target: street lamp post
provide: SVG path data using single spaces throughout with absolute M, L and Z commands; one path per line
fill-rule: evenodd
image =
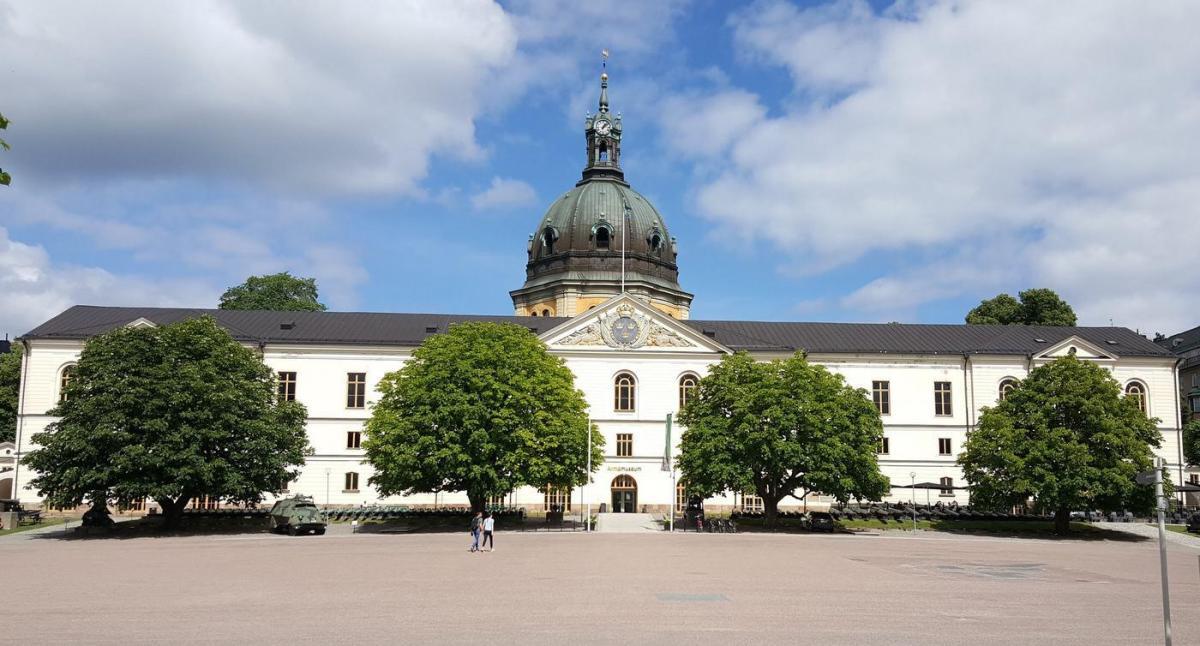
M 586 493 L 587 484 L 591 483 L 592 477 L 592 447 L 591 422 L 589 417 L 587 425 L 587 454 L 586 458 L 587 466 L 586 480 L 583 489 Z M 585 531 L 591 532 L 591 513 L 590 498 L 582 494 L 586 501 L 586 510 Z
M 325 507 L 328 508 L 330 501 L 330 486 L 331 468 L 327 467 L 325 468 L 326 482 L 326 498 Z
M 917 526 L 915 500 L 915 480 L 916 472 L 910 472 L 911 483 L 912 487 L 911 492 L 912 516 L 913 520 L 913 530 L 915 533 Z

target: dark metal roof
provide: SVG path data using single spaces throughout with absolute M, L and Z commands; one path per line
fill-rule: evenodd
M 803 349 L 811 353 L 949 354 L 1036 354 L 1073 335 L 1120 356 L 1174 356 L 1167 350 L 1127 328 L 1106 327 L 988 326 L 956 325 L 822 323 L 687 320 L 683 322 L 719 343 L 736 350 L 761 351 L 791 351 Z M 445 331 L 453 323 L 472 321 L 506 322 L 522 325 L 539 334 L 563 323 L 567 318 L 393 313 L 240 311 L 199 309 L 75 306 L 25 334 L 24 339 L 83 339 L 144 318 L 156 324 L 167 324 L 202 315 L 211 315 L 237 339 L 252 342 L 417 346 L 427 335 Z
M 1195 348 L 1200 346 L 1200 326 L 1177 334 L 1167 336 L 1156 342 L 1160 346 L 1174 353 L 1181 353 Z

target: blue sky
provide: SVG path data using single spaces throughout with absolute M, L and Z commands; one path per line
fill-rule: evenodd
M 1039 285 L 1057 289 L 1075 306 L 1083 323 L 1170 332 L 1197 324 L 1188 295 L 1200 287 L 1193 257 L 1180 244 L 1200 234 L 1200 44 L 1190 30 L 1200 13 L 1192 3 L 1004 2 L 717 2 L 375 2 L 332 9 L 312 3 L 73 3 L 0 1 L 0 109 L 12 122 L 0 163 L 15 179 L 0 195 L 0 332 L 17 335 L 72 304 L 213 306 L 222 290 L 250 274 L 285 270 L 318 277 L 324 301 L 341 310 L 510 313 L 508 293 L 523 281 L 526 239 L 548 204 L 577 180 L 583 163 L 583 113 L 595 109 L 601 48 L 610 48 L 611 103 L 625 118 L 623 164 L 631 184 L 658 205 L 680 246 L 681 285 L 695 294 L 693 317 L 727 319 L 956 322 L 980 299 Z

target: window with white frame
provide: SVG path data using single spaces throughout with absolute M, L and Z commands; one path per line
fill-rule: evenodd
M 359 474 L 356 472 L 346 472 L 344 478 L 344 488 L 343 493 L 359 493 Z
M 744 492 L 742 496 L 742 511 L 749 513 L 761 513 L 764 509 L 764 500 L 754 492 Z
M 75 363 L 62 368 L 60 375 L 60 381 L 59 385 L 60 389 L 59 394 L 59 401 L 63 402 L 67 400 L 67 389 L 72 380 L 73 380 L 77 370 Z
M 347 431 L 347 443 L 346 448 L 351 449 L 357 449 L 361 448 L 362 435 L 361 431 Z
M 687 374 L 680 378 L 679 385 L 679 409 L 682 409 L 694 394 L 698 386 L 698 379 L 695 375 Z
M 571 488 L 547 486 L 543 488 L 544 503 L 543 507 L 544 511 L 558 511 L 571 512 Z
M 953 478 L 947 477 L 942 477 L 940 480 L 940 484 L 943 488 L 939 491 L 941 496 L 950 496 L 954 495 L 953 485 L 954 487 Z
M 618 412 L 633 412 L 636 408 L 636 382 L 632 374 L 623 371 L 614 378 L 614 410 Z
M 1011 378 L 1007 378 L 1002 380 L 999 386 L 998 395 L 998 401 L 1004 401 L 1012 391 L 1018 387 L 1018 383 L 1017 380 Z
M 1128 383 L 1125 389 L 1125 396 L 1133 399 L 1142 413 L 1147 413 L 1147 405 L 1146 388 L 1144 384 L 1137 381 Z
M 890 438 L 885 436 L 881 438 L 878 453 L 881 455 L 886 455 L 890 454 Z
M 939 455 L 946 456 L 952 454 L 952 445 L 951 438 L 938 438 L 938 449 Z

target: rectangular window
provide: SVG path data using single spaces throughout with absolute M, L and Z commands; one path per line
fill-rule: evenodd
M 544 499 L 544 511 L 556 511 L 571 512 L 571 490 L 568 488 L 554 487 L 548 486 L 543 489 Z
M 1189 483 L 1193 485 L 1200 485 L 1200 474 L 1189 474 Z
M 344 483 L 345 485 L 343 493 L 355 493 L 359 492 L 359 474 L 355 472 L 346 472 Z
M 365 407 L 365 383 L 366 385 L 365 373 L 348 373 L 347 390 L 347 408 L 356 409 L 361 409 Z
M 218 509 L 220 502 L 219 497 L 199 496 L 193 499 L 192 504 L 193 509 L 209 510 Z
M 938 416 L 952 416 L 951 382 L 935 382 L 934 386 L 935 402 L 935 414 Z
M 677 483 L 675 494 L 675 509 L 676 513 L 680 513 L 686 510 L 688 496 L 684 483 Z
M 881 438 L 880 445 L 878 453 L 881 455 L 888 455 L 890 452 L 890 438 L 886 437 Z
M 745 513 L 762 513 L 764 509 L 764 500 L 753 492 L 744 492 L 742 498 L 742 508 Z
M 278 397 L 280 401 L 296 401 L 296 372 L 288 371 L 277 373 L 278 382 Z
M 500 495 L 496 496 L 488 496 L 486 505 L 490 509 L 496 509 L 505 507 L 507 504 L 507 495 Z
M 872 381 L 872 399 L 880 415 L 890 415 L 890 381 Z
M 361 439 L 362 433 L 359 431 L 349 431 L 347 434 L 347 449 L 357 449 L 361 448 Z
M 618 433 L 616 447 L 617 453 L 617 457 L 632 457 L 632 433 Z
M 953 479 L 949 477 L 942 477 L 940 480 L 940 484 L 946 488 L 941 489 L 939 495 L 944 496 L 954 496 L 953 485 Z
M 938 447 L 939 455 L 946 456 L 951 455 L 952 451 L 952 446 L 950 438 L 938 438 Z

